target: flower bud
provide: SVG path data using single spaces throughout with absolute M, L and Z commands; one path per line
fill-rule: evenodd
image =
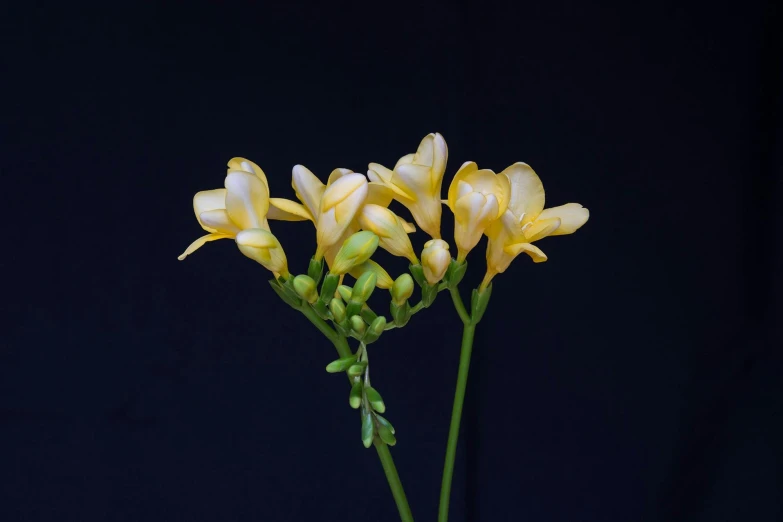
M 344 322 L 347 317 L 346 313 L 346 309 L 341 299 L 333 298 L 329 304 L 329 308 L 335 321 L 339 324 Z
M 376 286 L 376 276 L 374 272 L 367 271 L 361 275 L 354 285 L 350 299 L 352 302 L 363 303 L 368 300 Z
M 406 300 L 402 305 L 399 306 L 393 302 L 390 303 L 390 310 L 394 323 L 398 327 L 402 327 L 406 325 L 409 320 L 411 315 L 410 306 Z
M 346 371 L 350 378 L 357 377 L 363 374 L 367 366 L 367 361 L 360 361 L 348 367 Z
M 346 303 L 350 301 L 352 290 L 353 289 L 349 286 L 345 285 L 340 285 L 337 289 L 337 291 L 342 299 L 342 300 L 346 302 Z
M 398 306 L 402 306 L 412 295 L 414 288 L 414 283 L 412 277 L 406 273 L 399 276 L 395 281 L 390 291 L 393 302 Z
M 315 281 L 310 277 L 306 275 L 297 275 L 293 280 L 293 285 L 295 290 L 298 295 L 309 303 L 314 303 L 318 298 L 318 294 Z
M 350 319 L 351 328 L 358 334 L 361 335 L 365 333 L 366 329 L 366 325 L 364 321 L 361 317 L 357 315 L 353 315 Z
M 366 386 L 364 389 L 365 395 L 368 401 L 374 410 L 381 414 L 385 412 L 385 405 L 382 398 L 380 394 L 377 390 L 370 386 Z
M 374 204 L 365 204 L 358 217 L 359 223 L 364 230 L 371 231 L 378 235 L 380 246 L 395 256 L 405 257 L 416 265 L 418 261 L 402 221 L 396 214 L 387 208 Z
M 379 241 L 378 236 L 371 232 L 367 231 L 361 231 L 350 236 L 343 244 L 336 256 L 329 271 L 333 274 L 340 275 L 347 273 L 354 267 L 363 263 L 369 259 L 378 247 Z
M 370 259 L 352 269 L 349 273 L 358 279 L 364 272 L 370 271 L 376 274 L 376 286 L 380 288 L 387 289 L 391 288 L 394 281 L 384 268 L 374 261 Z
M 252 259 L 274 273 L 278 274 L 287 279 L 289 275 L 286 256 L 279 242 L 275 236 L 266 230 L 258 228 L 252 228 L 238 232 L 236 238 L 236 242 L 241 252 L 246 256 Z
M 361 405 L 363 390 L 363 384 L 360 380 L 353 384 L 353 385 L 349 395 L 349 402 L 350 406 L 354 409 L 358 409 Z
M 448 268 L 451 261 L 451 257 L 449 251 L 449 245 L 444 240 L 438 239 L 432 239 L 425 243 L 421 256 L 421 262 L 425 277 L 430 285 L 435 285 L 442 279 Z
M 377 337 L 381 335 L 384 331 L 387 324 L 386 318 L 383 316 L 377 316 L 372 322 L 369 328 L 369 333 L 371 333 Z

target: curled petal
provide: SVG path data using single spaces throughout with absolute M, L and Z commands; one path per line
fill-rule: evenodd
M 526 241 L 532 243 L 550 235 L 557 230 L 561 223 L 560 219 L 555 217 L 556 218 L 544 219 L 538 219 L 525 228 L 523 233 Z
M 532 244 L 528 243 L 519 243 L 510 245 L 505 248 L 505 252 L 514 256 L 515 256 L 522 252 L 526 253 L 537 263 L 543 262 L 547 260 L 547 256 L 539 248 Z
M 226 210 L 224 209 L 216 209 L 200 213 L 200 220 L 205 226 L 215 230 L 219 233 L 234 236 L 240 231 L 239 227 L 231 220 Z
M 193 199 L 193 206 L 196 217 L 202 227 L 209 232 L 215 233 L 217 231 L 208 227 L 201 221 L 200 215 L 204 212 L 219 209 L 225 209 L 226 189 L 224 188 L 204 191 L 196 193 Z
M 320 212 L 321 199 L 326 188 L 322 182 L 308 169 L 300 164 L 293 167 L 292 176 L 292 185 L 295 191 L 297 197 L 309 211 L 312 216 L 317 219 Z
M 270 205 L 267 217 L 271 219 L 287 221 L 300 221 L 307 220 L 314 221 L 313 217 L 305 206 L 290 200 L 282 198 L 270 198 Z
M 241 171 L 256 175 L 264 184 L 268 186 L 267 178 L 264 172 L 256 163 L 241 157 L 235 157 L 228 161 L 228 171 Z
M 357 279 L 366 271 L 372 271 L 376 276 L 376 287 L 384 289 L 388 289 L 392 287 L 394 281 L 385 269 L 373 260 L 368 260 L 363 263 L 353 268 L 349 273 L 349 274 Z
M 226 234 L 208 234 L 199 238 L 189 245 L 185 251 L 179 256 L 178 255 L 178 260 L 183 260 L 189 255 L 196 251 L 206 243 L 220 239 L 230 238 L 234 236 Z
M 508 179 L 510 186 L 510 200 L 507 208 L 520 220 L 523 225 L 537 219 L 544 208 L 545 200 L 545 193 L 540 178 L 530 166 L 519 161 L 505 169 L 500 175 Z

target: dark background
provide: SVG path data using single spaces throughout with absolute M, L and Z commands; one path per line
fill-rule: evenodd
M 372 160 L 391 166 L 429 132 L 441 131 L 451 149 L 444 190 L 460 163 L 469 159 L 497 172 L 516 160 L 530 163 L 544 180 L 549 206 L 575 201 L 591 208 L 591 220 L 576 235 L 543 240 L 550 261 L 536 266 L 523 255 L 496 282 L 490 311 L 479 327 L 453 492 L 452 521 L 770 521 L 782 519 L 780 301 L 781 17 L 773 2 L 482 2 L 289 5 L 221 2 L 119 5 L 10 3 L 3 6 L 3 230 L 0 383 L 0 521 L 397 520 L 396 510 L 375 454 L 360 445 L 358 414 L 348 408 L 345 379 L 323 372 L 336 352 L 302 317 L 280 303 L 267 286 L 268 273 L 224 241 L 210 244 L 182 263 L 175 258 L 201 232 L 191 211 L 194 192 L 221 186 L 229 157 L 246 156 L 265 168 L 274 196 L 291 198 L 290 167 L 302 162 L 324 179 L 338 165 L 363 172 Z M 459 322 L 444 294 L 432 308 L 372 346 L 373 381 L 383 392 L 400 440 L 393 453 L 417 520 L 434 520 L 458 358 Z M 315 242 L 312 224 L 272 222 L 295 271 L 304 271 Z M 470 257 L 468 283 L 476 284 L 484 271 L 483 242 Z M 379 255 L 394 276 L 405 264 Z M 413 235 L 417 249 L 427 237 Z

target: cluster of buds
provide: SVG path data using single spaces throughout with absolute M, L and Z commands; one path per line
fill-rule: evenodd
M 391 170 L 378 163 L 370 163 L 366 176 L 344 168 L 333 169 L 325 184 L 302 164 L 293 167 L 292 184 L 297 201 L 271 197 L 267 178 L 260 166 L 244 158 L 230 159 L 223 188 L 198 192 L 192 200 L 197 221 L 207 233 L 192 243 L 179 258 L 184 259 L 208 242 L 220 239 L 234 239 L 241 253 L 268 269 L 275 277 L 269 282 L 282 300 L 309 316 L 312 312 L 337 339 L 355 339 L 360 343 L 356 352 L 331 363 L 326 369 L 347 373 L 352 382 L 350 405 L 362 411 L 362 438 L 367 447 L 376 438 L 393 445 L 395 429 L 380 415 L 386 409 L 378 391 L 370 385 L 367 346 L 377 341 L 385 331 L 405 326 L 414 314 L 431 305 L 441 290 L 455 291 L 465 273 L 467 256 L 485 234 L 488 238 L 485 276 L 471 303 L 474 320 L 484 314 L 494 276 L 504 272 L 516 256 L 524 251 L 536 262 L 546 261 L 547 257 L 534 243 L 548 236 L 573 233 L 589 219 L 588 210 L 575 203 L 544 209 L 544 188 L 534 170 L 524 163 L 513 164 L 498 174 L 468 161 L 459 168 L 448 189 L 447 199 L 442 201 L 442 185 L 449 151 L 440 133 L 426 135 L 415 152 L 402 156 Z M 269 220 L 310 221 L 315 225 L 315 248 L 306 273 L 291 275 L 284 249 L 270 228 Z M 379 247 L 392 255 L 406 258 L 410 263 L 408 272 L 394 278 L 373 258 Z M 409 235 L 417 228 L 388 208 L 393 200 L 407 208 L 417 226 L 429 236 L 418 256 Z M 456 258 L 441 235 L 441 215 L 444 202 L 454 214 L 454 238 Z M 389 319 L 374 312 L 367 303 L 376 288 L 390 291 Z M 409 304 L 417 285 L 422 296 L 416 305 Z M 345 285 L 345 276 L 356 278 L 353 286 Z

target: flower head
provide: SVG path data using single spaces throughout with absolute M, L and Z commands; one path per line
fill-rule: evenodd
M 501 218 L 492 223 L 486 231 L 489 241 L 487 251 L 487 274 L 481 286 L 486 286 L 495 274 L 504 272 L 519 253 L 525 252 L 536 262 L 543 262 L 547 260 L 547 255 L 532 243 L 550 235 L 560 235 L 571 234 L 585 224 L 589 217 L 589 210 L 576 203 L 570 203 L 544 210 L 545 196 L 543 185 L 535 172 L 529 165 L 519 162 L 510 166 L 499 175 L 507 178 L 510 186 L 510 199 L 507 207 Z
M 426 279 L 432 285 L 437 284 L 444 276 L 448 268 L 451 261 L 451 256 L 449 252 L 449 245 L 444 240 L 438 239 L 432 239 L 425 243 L 424 248 L 421 254 L 421 262 L 423 271 Z
M 246 256 L 254 260 L 275 274 L 287 279 L 289 276 L 286 257 L 281 245 L 275 236 L 267 230 L 258 228 L 252 228 L 241 231 L 237 234 L 236 241 L 241 252 Z
M 509 202 L 510 192 L 510 185 L 507 177 L 499 175 L 488 169 L 479 170 L 475 162 L 465 162 L 453 179 L 449 189 L 448 198 L 448 204 L 455 217 L 455 239 L 458 249 L 458 262 L 463 261 L 469 252 L 479 241 L 483 232 L 506 211 Z
M 441 134 L 428 134 L 421 142 L 416 152 L 402 157 L 392 171 L 377 163 L 369 164 L 368 176 L 371 181 L 383 184 L 391 190 L 394 198 L 407 207 L 420 227 L 433 238 L 440 238 L 441 206 L 441 187 L 448 155 L 447 145 Z

